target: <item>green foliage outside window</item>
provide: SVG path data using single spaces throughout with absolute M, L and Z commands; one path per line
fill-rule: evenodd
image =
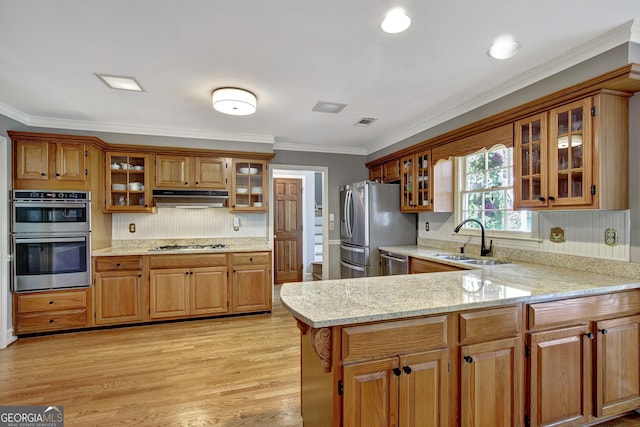
M 467 156 L 464 160 L 464 188 L 462 192 L 462 219 L 476 219 L 483 223 L 487 230 L 531 232 L 531 221 L 530 214 L 525 211 L 513 211 L 513 148 L 501 147 Z M 470 223 L 465 225 L 465 228 L 479 229 L 478 224 Z

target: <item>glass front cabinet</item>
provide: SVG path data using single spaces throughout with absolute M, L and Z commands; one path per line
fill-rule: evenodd
M 400 162 L 401 180 L 401 211 L 406 212 L 429 211 L 433 210 L 433 202 L 432 187 L 430 179 L 431 161 L 431 150 L 426 150 L 401 158 Z
M 109 212 L 152 212 L 150 176 L 150 154 L 121 153 L 117 152 L 106 152 L 106 168 L 105 181 L 106 185 L 105 210 Z
M 268 208 L 268 161 L 264 160 L 255 160 L 233 159 L 232 166 L 232 182 L 229 209 L 235 212 L 241 211 L 254 212 L 267 212 Z

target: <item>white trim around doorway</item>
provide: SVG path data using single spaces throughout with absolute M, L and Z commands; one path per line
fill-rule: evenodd
M 0 136 L 0 171 L 4 171 L 0 176 L 0 228 L 2 237 L 0 240 L 0 349 L 3 349 L 18 338 L 13 333 L 13 327 L 11 326 L 12 310 L 10 287 L 9 238 L 10 234 L 9 225 L 9 160 L 11 157 L 7 138 Z

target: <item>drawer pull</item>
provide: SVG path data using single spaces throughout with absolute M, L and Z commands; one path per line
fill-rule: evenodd
M 253 261 L 253 257 L 250 257 L 249 261 Z
M 469 363 L 469 364 L 473 362 L 473 358 L 472 357 L 467 355 L 468 356 L 464 356 L 464 358 L 465 362 Z
M 50 323 L 54 323 L 54 319 L 50 319 L 49 322 Z
M 600 329 L 599 332 L 600 330 L 601 334 L 606 335 L 608 334 L 608 330 L 606 329 Z
M 585 335 L 588 339 L 593 340 L 594 338 L 594 334 L 591 332 L 587 332 L 589 333 L 585 333 Z
M 395 376 L 400 376 L 402 372 L 400 369 L 400 368 L 395 367 L 394 369 L 393 367 L 393 372 Z
M 410 374 L 412 371 L 412 370 L 409 366 L 405 366 L 404 365 L 403 370 L 406 374 Z
M 122 264 L 118 263 L 117 262 L 116 267 L 120 267 L 121 265 Z
M 54 304 L 54 301 L 49 301 L 50 306 L 52 304 Z

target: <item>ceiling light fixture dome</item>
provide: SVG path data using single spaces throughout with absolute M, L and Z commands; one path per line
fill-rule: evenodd
M 249 115 L 255 113 L 257 104 L 257 99 L 254 94 L 244 89 L 228 87 L 225 87 L 214 90 L 212 96 L 212 103 L 214 109 L 222 113 L 232 115 Z
M 409 16 L 407 16 L 404 10 L 400 8 L 390 10 L 386 15 L 385 18 L 381 24 L 381 29 L 387 33 L 394 34 L 402 32 L 406 30 L 411 24 L 411 20 Z
M 514 56 L 518 53 L 521 46 L 519 42 L 514 39 L 512 35 L 506 34 L 507 35 L 502 35 L 496 38 L 488 51 L 488 55 L 495 59 L 508 59 Z

